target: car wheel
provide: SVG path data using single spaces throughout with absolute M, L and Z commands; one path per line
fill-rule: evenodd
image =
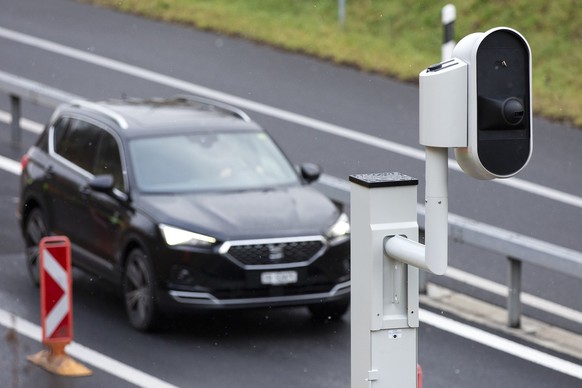
M 317 320 L 337 320 L 341 318 L 347 311 L 350 303 L 348 298 L 341 300 L 330 302 L 323 302 L 309 305 L 308 308 L 313 317 Z
M 158 313 L 156 304 L 154 275 L 145 253 L 139 249 L 132 250 L 127 259 L 123 277 L 123 292 L 126 311 L 130 324 L 135 328 L 142 331 L 151 331 L 157 327 L 158 319 Z
M 46 224 L 41 209 L 37 207 L 31 210 L 27 217 L 24 230 L 25 232 L 25 247 L 26 265 L 31 279 L 35 286 L 39 286 L 40 282 L 40 251 L 39 246 L 42 238 L 48 235 Z

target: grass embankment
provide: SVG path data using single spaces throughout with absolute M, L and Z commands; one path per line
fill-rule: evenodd
M 338 0 L 85 0 L 93 3 L 166 21 L 191 25 L 199 28 L 237 35 L 355 67 L 367 71 L 377 72 L 408 81 L 416 81 L 420 71 L 440 59 L 442 32 L 440 17 L 441 8 L 450 1 L 418 0 L 347 0 L 346 24 L 342 29 L 338 22 Z M 533 88 L 535 113 L 551 119 L 568 121 L 582 128 L 582 77 L 580 73 L 582 61 L 582 8 L 578 0 L 464 0 L 457 5 L 456 40 L 472 32 L 485 31 L 496 26 L 508 26 L 521 32 L 529 42 L 533 55 Z

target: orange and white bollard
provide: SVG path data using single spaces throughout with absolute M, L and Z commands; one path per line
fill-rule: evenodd
M 42 342 L 48 348 L 26 358 L 31 362 L 54 374 L 65 376 L 90 376 L 93 372 L 66 354 L 65 348 L 73 339 L 72 288 L 70 242 L 68 238 L 63 236 L 44 237 L 40 243 L 40 279 L 42 334 Z

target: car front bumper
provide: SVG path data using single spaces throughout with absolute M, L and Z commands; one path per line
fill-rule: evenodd
M 221 299 L 210 293 L 172 290 L 167 291 L 165 299 L 169 304 L 203 308 L 241 308 L 264 307 L 290 306 L 309 305 L 309 304 L 341 300 L 345 298 L 349 298 L 350 288 L 350 280 L 336 285 L 328 291 L 312 293 L 288 295 L 278 295 L 254 297 L 236 298 Z

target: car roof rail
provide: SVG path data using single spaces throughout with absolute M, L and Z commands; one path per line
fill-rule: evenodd
M 183 94 L 174 96 L 175 99 L 187 101 L 201 103 L 213 107 L 217 108 L 225 112 L 238 117 L 246 122 L 251 122 L 252 120 L 249 115 L 242 110 L 226 103 L 225 103 L 207 98 L 193 95 Z
M 69 103 L 73 106 L 91 109 L 97 111 L 106 115 L 116 122 L 122 129 L 128 129 L 128 123 L 124 117 L 118 113 L 108 108 L 97 103 L 86 100 L 77 99 L 72 101 Z

